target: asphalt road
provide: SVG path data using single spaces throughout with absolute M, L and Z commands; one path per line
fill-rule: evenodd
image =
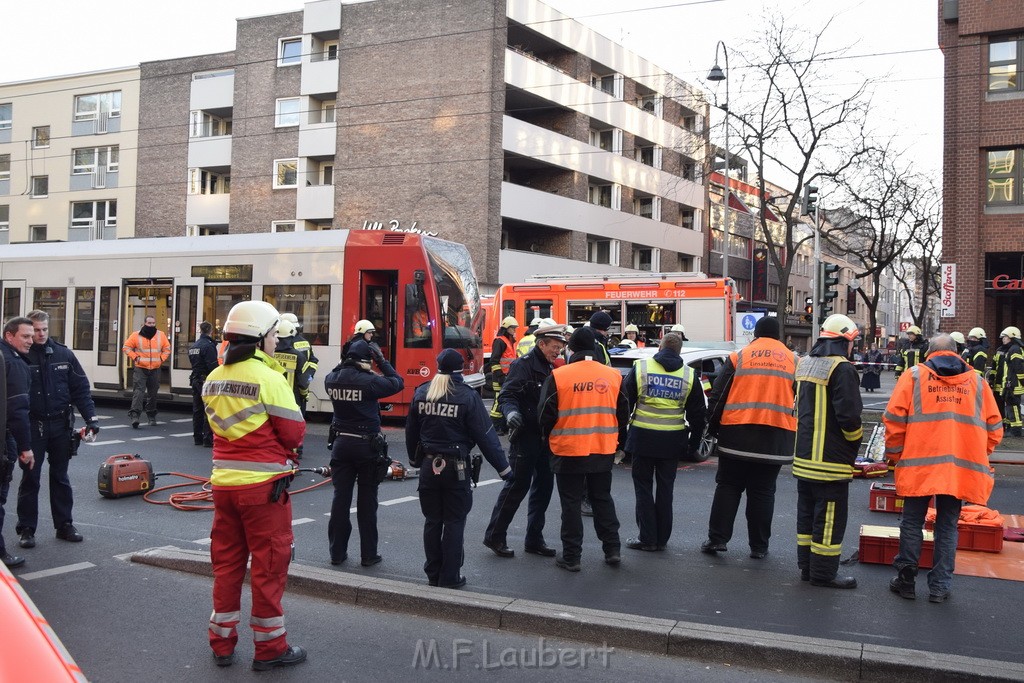
M 599 543 L 587 523 L 582 572 L 573 575 L 556 568 L 552 560 L 521 553 L 526 509 L 521 510 L 509 532 L 509 544 L 518 551 L 514 559 L 500 559 L 480 544 L 500 484 L 486 465 L 467 528 L 465 574 L 473 591 L 695 622 L 933 651 L 1024 663 L 1015 611 L 1022 591 L 1019 582 L 956 576 L 953 601 L 941 605 L 898 599 L 887 590 L 891 567 L 853 564 L 845 568 L 861 582 L 857 591 L 820 590 L 800 581 L 795 564 L 795 481 L 785 469 L 779 481 L 773 544 L 767 560 L 748 559 L 742 514 L 729 552 L 713 558 L 696 550 L 706 534 L 707 513 L 714 489 L 714 462 L 681 468 L 676 484 L 675 530 L 667 553 L 626 551 L 619 568 L 604 566 Z M 185 512 L 146 503 L 140 496 L 109 501 L 98 496 L 95 477 L 100 463 L 112 453 L 139 453 L 159 471 L 208 475 L 210 450 L 192 445 L 190 416 L 182 412 L 161 412 L 159 426 L 131 430 L 121 406 L 103 406 L 100 442 L 84 446 L 70 469 L 76 492 L 75 522 L 87 540 L 75 545 L 52 538 L 45 502 L 35 550 L 17 550 L 11 514 L 5 529 L 9 547 L 29 558 L 15 573 L 92 680 L 205 680 L 211 676 L 204 631 L 209 612 L 209 581 L 131 565 L 121 558 L 140 549 L 166 545 L 190 548 L 207 547 L 211 512 Z M 286 599 L 290 637 L 313 652 L 306 676 L 319 680 L 401 680 L 425 674 L 409 666 L 421 628 L 439 638 L 495 639 L 511 643 L 517 637 L 399 615 L 382 615 L 289 595 Z M 383 563 L 370 569 L 347 563 L 335 569 L 409 581 L 411 590 L 425 582 L 415 478 L 381 484 L 379 522 Z M 329 484 L 293 497 L 297 562 L 328 567 L 326 531 L 332 491 Z M 898 525 L 897 516 L 867 510 L 869 481 L 852 483 L 849 527 L 843 557 L 855 551 L 860 524 Z M 1020 513 L 1024 499 L 1024 467 L 1000 466 L 991 506 L 1007 513 Z M 612 483 L 624 540 L 635 533 L 633 488 L 628 468 L 617 467 Z M 614 668 L 616 680 L 678 678 L 678 672 L 656 658 L 625 653 L 623 661 L 648 663 L 651 669 Z M 310 424 L 303 465 L 327 465 L 325 423 Z M 559 513 L 556 494 L 548 511 L 547 542 L 557 546 Z M 401 429 L 388 428 L 393 454 L 405 454 Z M 337 668 L 337 658 L 321 654 L 330 649 L 358 664 L 352 671 Z M 305 474 L 293 487 L 323 480 Z M 157 486 L 182 482 L 173 476 L 161 476 Z M 240 651 L 251 653 L 244 626 Z M 692 678 L 709 678 L 709 670 L 697 667 Z M 747 673 L 743 678 L 759 675 L 775 678 L 780 672 Z M 349 554 L 358 556 L 355 537 Z

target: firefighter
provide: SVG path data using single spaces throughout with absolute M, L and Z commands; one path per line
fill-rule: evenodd
M 684 363 L 680 355 L 682 341 L 678 334 L 670 333 L 663 338 L 660 349 L 654 357 L 636 360 L 622 387 L 632 416 L 624 448 L 632 462 L 632 477 L 636 500 L 635 511 L 639 532 L 638 537 L 627 539 L 627 548 L 651 552 L 664 550 L 672 532 L 673 489 L 679 460 L 698 450 L 704 429 L 706 414 L 705 398 L 695 371 Z
M 195 445 L 199 446 L 212 447 L 212 432 L 206 414 L 202 396 L 202 388 L 210 372 L 219 365 L 217 346 L 211 335 L 213 328 L 211 323 L 204 321 L 199 326 L 200 335 L 197 340 L 189 347 L 188 354 L 192 370 L 189 379 L 193 397 L 193 435 Z
M 464 358 L 453 349 L 445 349 L 437 358 L 437 373 L 431 381 L 418 387 L 410 406 L 406 424 L 406 445 L 410 464 L 420 469 L 418 490 L 421 509 L 425 518 L 423 537 L 426 560 L 423 568 L 431 585 L 458 589 L 467 583 L 461 572 L 464 556 L 464 533 L 467 517 L 472 507 L 472 466 L 469 453 L 477 445 L 502 479 L 508 482 L 513 477 L 512 472 L 479 394 L 464 383 L 462 374 Z
M 546 440 L 551 453 L 551 466 L 556 478 L 562 513 L 561 520 L 562 553 L 556 560 L 556 566 L 571 572 L 579 572 L 583 538 L 582 505 L 584 494 L 588 494 L 592 506 L 595 532 L 602 543 L 605 564 L 615 566 L 621 562 L 619 525 L 611 492 L 613 461 L 624 443 L 629 415 L 628 402 L 621 390 L 622 376 L 618 371 L 596 360 L 598 350 L 594 330 L 585 327 L 575 332 L 569 341 L 570 357 L 566 365 L 555 369 L 544 381 L 539 398 L 539 424 L 541 437 Z
M 304 377 L 308 377 L 310 382 L 318 370 L 318 359 L 313 352 L 311 345 L 301 332 L 302 326 L 295 313 L 281 313 L 282 322 L 291 323 L 294 327 L 294 332 L 292 336 L 291 345 L 299 354 L 304 353 L 306 357 L 305 363 L 298 370 Z M 298 402 L 305 417 L 307 400 L 309 392 L 309 381 L 301 392 Z
M 685 334 L 685 329 L 684 325 L 678 323 L 671 326 L 670 332 L 679 334 L 683 342 L 689 341 Z
M 983 328 L 975 327 L 970 330 L 967 337 L 967 343 L 962 355 L 964 359 L 983 379 L 987 379 L 987 365 L 988 359 L 986 334 Z
M 490 385 L 496 404 L 498 394 L 512 363 L 516 358 L 516 340 L 515 336 L 518 325 L 517 321 L 512 315 L 503 319 L 493 342 L 487 368 L 490 376 Z M 498 435 L 507 433 L 507 429 L 500 411 L 496 414 L 492 412 L 491 417 Z
M 331 466 L 334 494 L 328 531 L 330 560 L 335 566 L 347 560 L 347 548 L 352 529 L 349 513 L 354 487 L 358 486 L 357 503 L 357 520 L 360 538 L 361 566 L 368 567 L 380 563 L 382 558 L 378 551 L 377 508 L 378 474 L 378 460 L 387 456 L 387 442 L 381 430 L 379 400 L 404 390 L 404 381 L 386 359 L 363 340 L 357 340 L 350 345 L 346 358 L 326 378 L 325 387 L 334 409 L 331 428 L 334 439 L 331 458 Z M 374 362 L 383 376 L 375 374 L 371 369 Z
M 6 428 L 4 450 L 0 455 L 0 532 L 5 518 L 4 508 L 6 504 L 15 463 L 19 460 L 23 468 L 34 468 L 30 408 L 31 372 L 27 358 L 33 341 L 33 322 L 25 317 L 13 317 L 3 325 L 3 338 L 0 342 L 0 353 L 3 357 L 6 370 L 4 386 L 5 407 L 4 414 Z M 12 555 L 7 550 L 1 533 L 0 536 L 0 559 L 9 569 L 25 564 L 24 557 Z
M 1004 329 L 1000 335 L 1002 342 L 999 352 L 1002 358 L 1000 375 L 996 378 L 996 390 L 1002 399 L 1004 423 L 1011 436 L 1018 437 L 1022 436 L 1021 398 L 1024 393 L 1024 349 L 1021 342 L 1021 333 L 1019 328 L 1011 326 Z
M 240 620 L 241 592 L 248 561 L 251 555 L 250 583 L 252 596 L 251 625 L 255 644 L 254 671 L 299 664 L 307 658 L 304 648 L 288 645 L 281 601 L 285 589 L 293 539 L 291 502 L 286 489 L 296 467 L 294 451 L 304 439 L 305 423 L 281 367 L 273 358 L 279 314 L 273 306 L 263 301 L 242 301 L 231 308 L 222 328 L 229 345 L 224 364 L 211 371 L 202 390 L 214 437 L 211 481 L 214 509 L 211 536 L 211 559 L 214 577 L 213 608 L 209 625 L 209 640 L 217 666 L 231 666 L 238 637 L 236 626 Z
M 956 347 L 955 351 L 958 355 L 962 355 L 965 350 L 966 345 L 966 341 L 964 336 L 961 332 L 956 331 L 949 333 L 949 337 L 954 340 Z
M 957 543 L 957 531 L 962 501 L 985 505 L 995 484 L 988 457 L 1002 438 L 1001 420 L 991 392 L 984 386 L 983 381 L 955 352 L 952 336 L 941 335 L 931 340 L 928 361 L 912 369 L 898 381 L 884 415 L 886 453 L 895 461 L 896 494 L 904 499 L 900 533 L 899 551 L 893 562 L 898 574 L 890 581 L 890 591 L 914 600 L 924 521 L 934 494 L 936 513 L 934 532 L 934 562 L 927 576 L 930 602 L 941 603 L 949 598 Z
M 308 342 L 300 339 L 295 324 L 283 319 L 278 326 L 278 340 L 274 355 L 275 359 L 285 368 L 287 378 L 303 416 L 305 416 L 307 399 L 310 385 L 317 368 L 316 361 L 311 361 L 310 346 Z
M 861 420 L 862 407 L 858 374 L 850 359 L 859 330 L 854 322 L 844 315 L 834 314 L 826 318 L 821 328 L 821 334 L 808 355 L 801 359 L 796 371 L 797 425 L 793 474 L 798 479 L 797 528 L 798 563 L 802 578 L 815 586 L 850 589 L 858 586 L 855 577 L 838 577 L 839 562 L 847 520 L 849 488 L 863 431 Z
M 633 324 L 629 324 L 625 327 L 624 334 L 624 339 L 621 341 L 632 341 L 637 348 L 645 348 L 645 344 L 639 337 L 639 330 L 637 325 Z
M 541 384 L 552 373 L 553 365 L 565 348 L 564 326 L 539 326 L 535 332 L 537 343 L 527 355 L 517 359 L 513 364 L 498 399 L 499 408 L 506 420 L 510 430 L 510 460 L 515 477 L 506 483 L 499 493 L 482 543 L 501 558 L 514 557 L 514 551 L 507 546 L 507 531 L 515 514 L 526 495 L 530 494 L 524 552 L 552 558 L 557 552 L 545 543 L 543 533 L 546 512 L 553 490 L 553 477 L 550 464 L 551 453 L 541 436 L 538 418 L 538 405 Z
M 899 378 L 903 371 L 925 360 L 927 353 L 927 344 L 922 335 L 921 329 L 918 326 L 914 325 L 908 328 L 906 332 L 906 337 L 907 341 L 903 348 L 898 351 L 898 359 L 895 368 L 895 377 Z
M 768 553 L 773 518 L 777 478 L 782 466 L 792 462 L 796 420 L 793 411 L 797 357 L 780 340 L 780 324 L 776 317 L 759 318 L 754 329 L 754 340 L 745 348 L 731 354 L 715 381 L 710 398 L 712 409 L 709 433 L 717 438 L 718 466 L 715 492 L 709 516 L 707 540 L 700 547 L 706 553 L 724 552 L 732 536 L 734 524 L 742 495 L 746 492 L 746 516 L 750 558 L 763 560 Z
M 343 345 L 342 352 L 342 358 L 346 358 L 350 345 L 354 342 L 361 339 L 369 344 L 374 345 L 373 338 L 376 331 L 372 322 L 368 320 L 364 319 L 359 321 L 355 324 L 352 337 Z
M 535 330 L 543 324 L 543 319 L 539 317 L 535 317 L 530 323 L 523 338 L 519 340 L 516 346 L 516 357 L 522 357 L 528 354 L 533 348 L 535 344 Z

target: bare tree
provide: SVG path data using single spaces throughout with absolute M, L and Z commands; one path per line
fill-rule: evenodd
M 940 288 L 940 276 L 939 257 L 941 253 L 941 192 L 934 184 L 928 181 L 911 213 L 916 229 L 906 246 L 901 263 L 894 264 L 893 272 L 907 298 L 909 310 L 914 324 L 922 328 L 926 334 L 933 332 L 926 317 L 932 297 L 937 296 Z

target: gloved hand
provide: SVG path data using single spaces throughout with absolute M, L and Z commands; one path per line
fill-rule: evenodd
M 625 454 L 623 450 L 619 449 L 614 454 L 614 461 L 613 459 L 614 464 L 619 464 L 625 459 Z
M 92 421 L 87 424 L 86 429 L 86 437 L 95 437 L 98 433 L 100 431 L 100 427 L 98 421 Z
M 518 429 L 522 427 L 524 423 L 522 416 L 518 411 L 514 411 L 507 416 L 507 424 L 510 429 Z
M 378 367 L 381 367 L 385 359 L 381 350 L 380 346 L 375 342 L 370 342 L 369 345 L 374 362 L 376 363 Z
M 505 483 L 510 483 L 514 482 L 515 478 L 514 471 L 510 468 L 506 474 L 501 476 L 502 481 L 507 482 Z

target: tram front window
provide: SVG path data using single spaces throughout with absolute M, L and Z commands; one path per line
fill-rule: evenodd
M 443 348 L 482 348 L 480 305 L 480 297 L 477 280 L 468 251 L 463 245 L 430 238 L 423 238 L 429 255 L 433 279 L 437 289 L 439 306 L 438 325 L 442 334 Z

